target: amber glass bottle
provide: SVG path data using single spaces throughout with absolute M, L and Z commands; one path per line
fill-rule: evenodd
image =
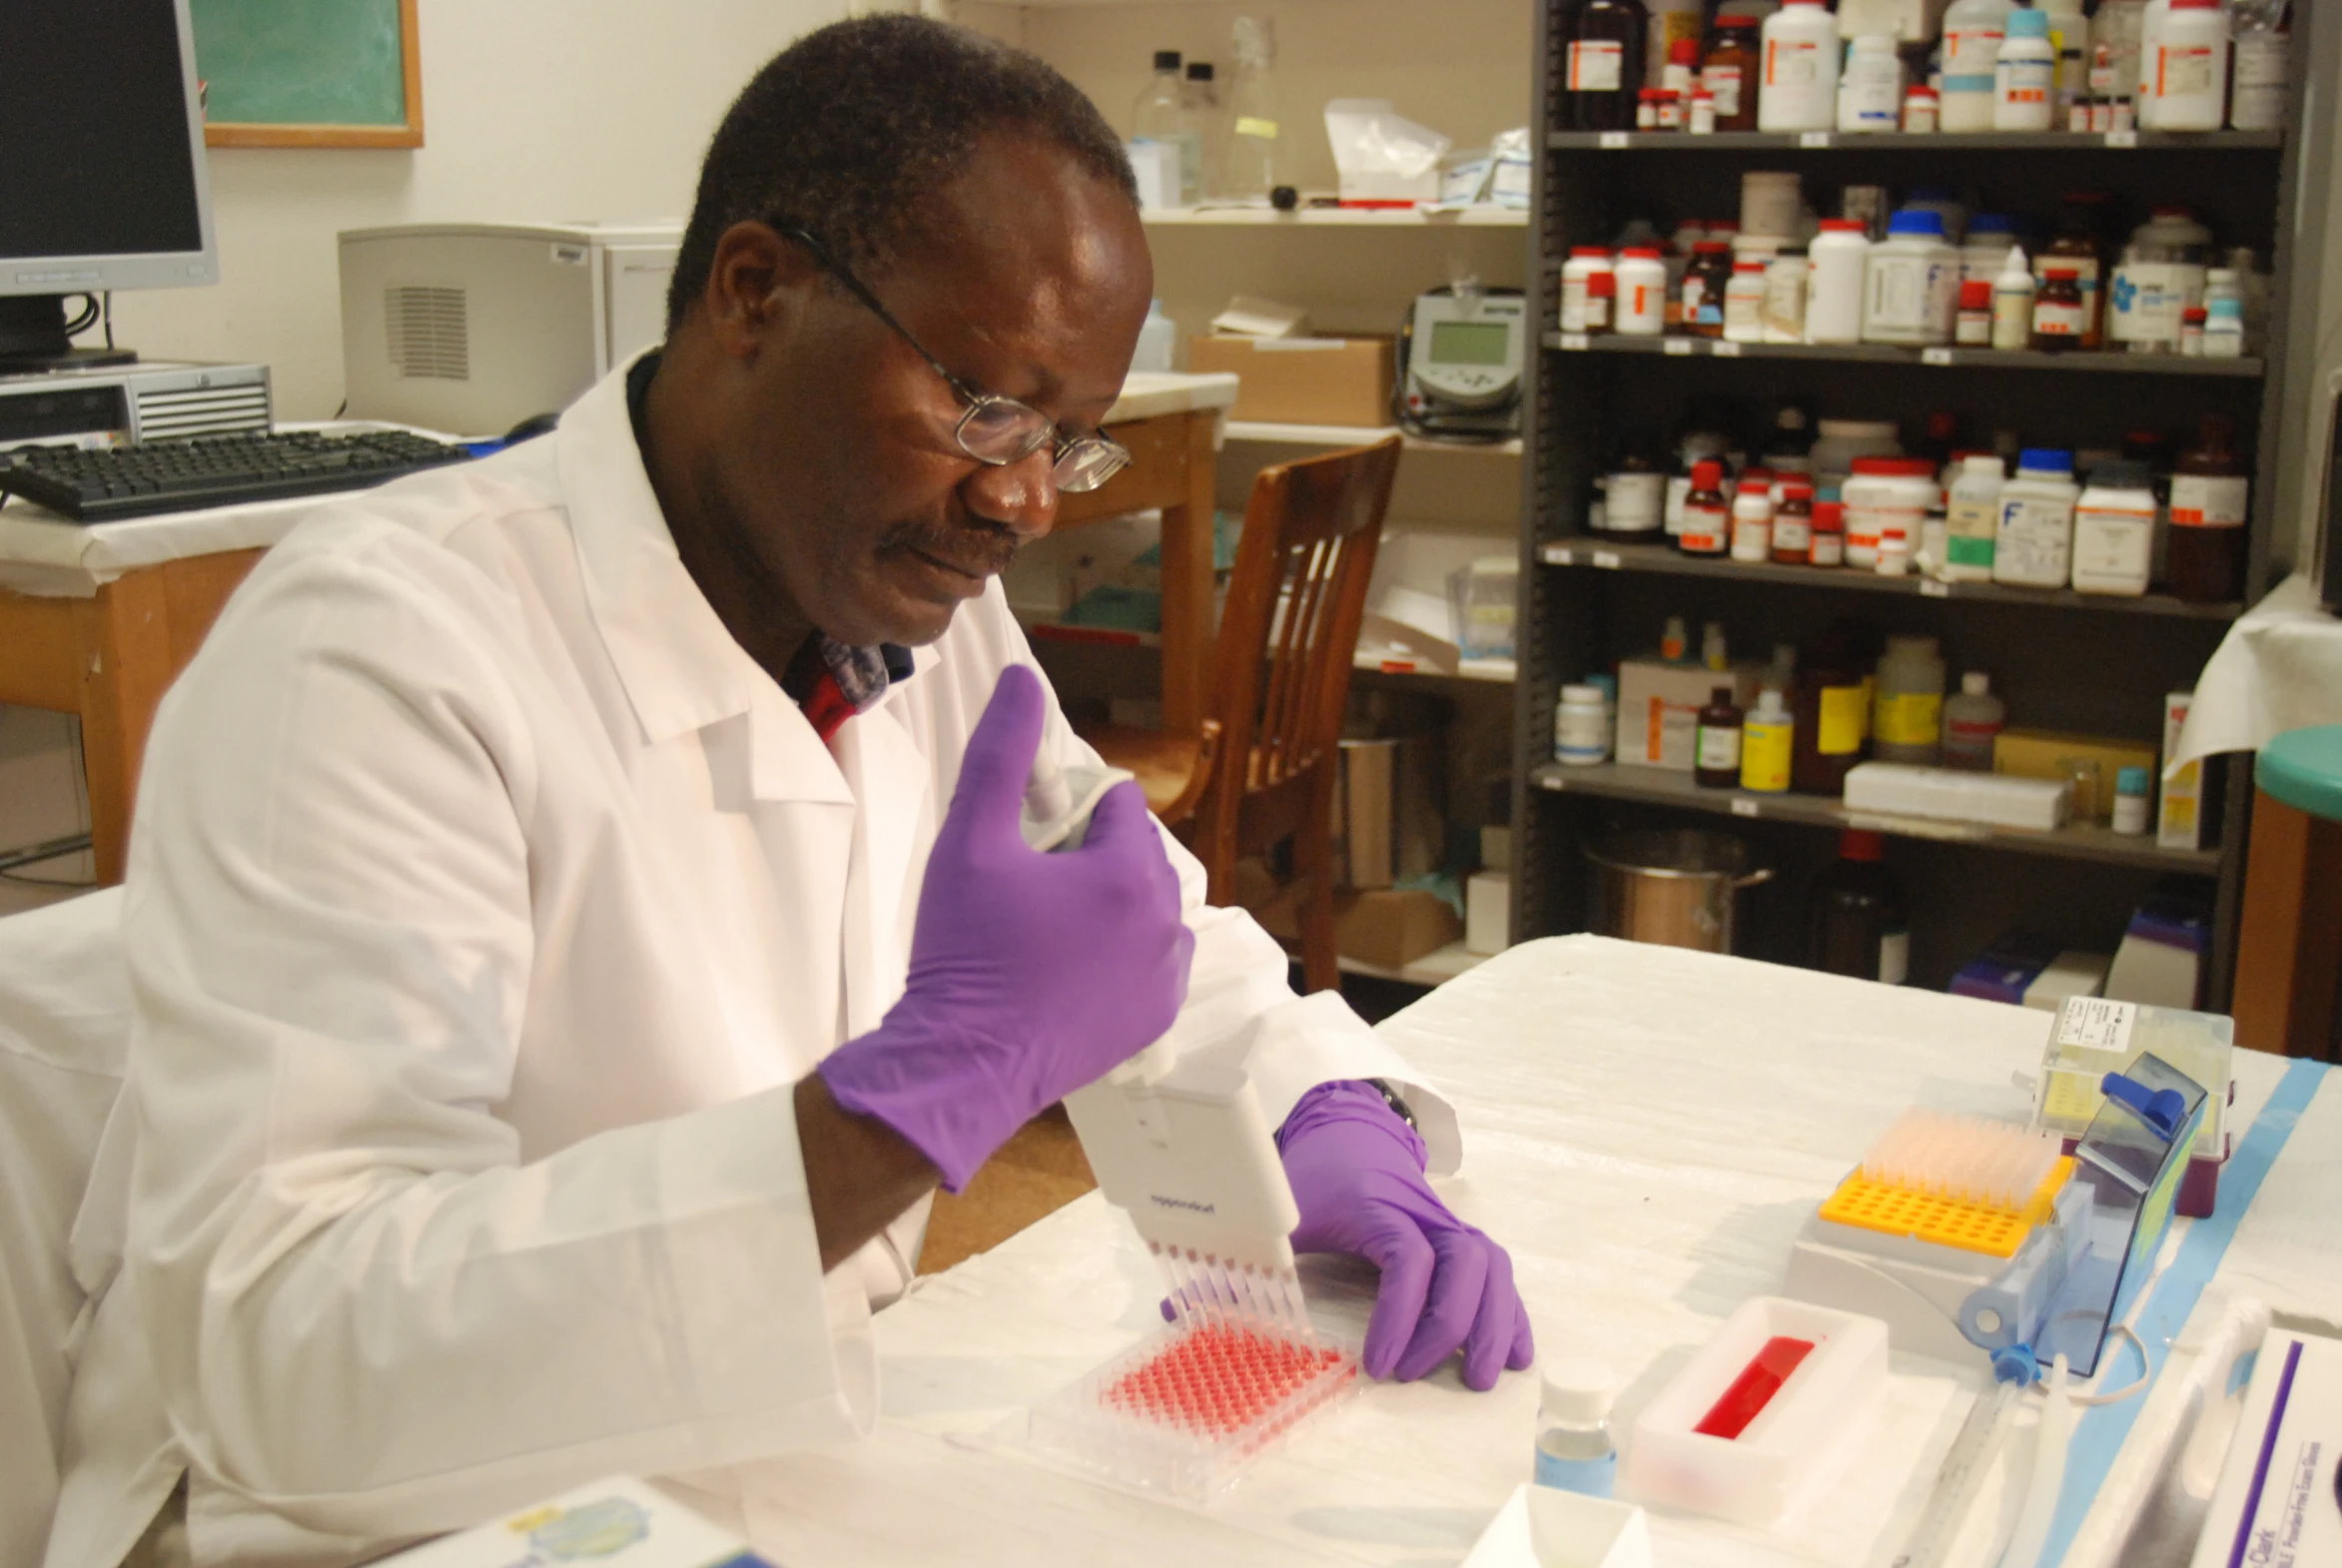
M 2167 586 L 2174 596 L 2194 602 L 2225 603 L 2242 596 L 2250 487 L 2243 462 L 2233 447 L 2235 424 L 2226 415 L 2212 414 L 2203 418 L 2197 443 L 2180 453 L 2173 466 L 2169 505 L 2170 525 L 2166 563 Z
M 1642 0 L 1582 0 L 1571 17 L 1565 62 L 1568 114 L 1573 128 L 1584 131 L 1625 131 L 1635 129 L 1638 102 L 1645 80 L 1649 17 Z
M 1702 66 L 1701 85 L 1713 95 L 1716 132 L 1753 131 L 1757 128 L 1761 52 L 1758 20 L 1737 15 L 1718 18 L 1712 28 Z

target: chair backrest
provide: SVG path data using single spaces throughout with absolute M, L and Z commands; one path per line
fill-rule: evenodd
M 1231 845 L 1244 793 L 1300 790 L 1334 760 L 1365 598 L 1402 443 L 1396 434 L 1376 443 L 1261 469 L 1252 487 L 1213 655 L 1213 681 L 1207 717 L 1218 729 L 1212 781 L 1197 807 L 1197 848 L 1207 867 L 1219 872 L 1207 845 Z
M 130 1001 L 119 941 L 121 891 L 115 888 L 0 920 L 0 1563 L 39 1563 L 44 1553 L 59 1480 L 58 1457 L 71 1378 L 65 1345 L 85 1299 L 67 1250 L 101 1135 L 118 1101 L 130 1030 Z

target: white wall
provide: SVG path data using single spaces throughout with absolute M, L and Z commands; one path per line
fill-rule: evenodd
M 575 220 L 684 215 L 706 142 L 723 111 L 756 68 L 799 34 L 848 13 L 845 0 L 419 0 L 425 145 L 417 150 L 214 149 L 210 160 L 223 282 L 209 289 L 126 292 L 115 297 L 116 338 L 151 358 L 255 361 L 272 367 L 280 417 L 329 417 L 343 400 L 336 239 L 341 230 L 418 220 Z

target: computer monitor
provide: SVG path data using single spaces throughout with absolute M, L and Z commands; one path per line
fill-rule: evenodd
M 104 358 L 103 351 L 72 351 L 65 302 L 114 290 L 217 283 L 218 265 L 188 0 L 40 0 L 0 5 L 0 369 L 43 368 Z

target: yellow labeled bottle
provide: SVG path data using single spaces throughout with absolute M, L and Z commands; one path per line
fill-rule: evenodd
M 1794 718 L 1779 688 L 1767 686 L 1744 721 L 1740 783 L 1744 790 L 1761 793 L 1785 793 L 1790 789 L 1793 763 Z

